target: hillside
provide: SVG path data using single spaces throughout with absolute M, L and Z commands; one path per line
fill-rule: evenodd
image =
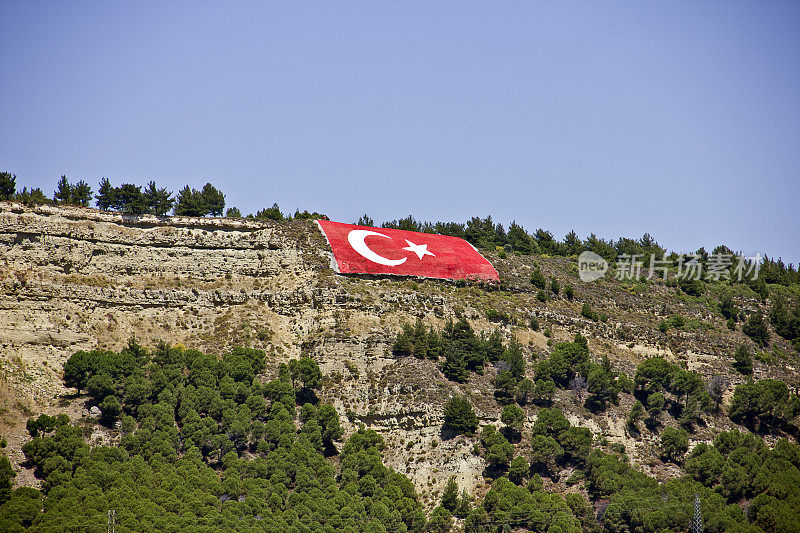
M 558 407 L 572 426 L 589 429 L 595 449 L 611 454 L 621 449 L 635 469 L 662 483 L 685 474 L 685 463 L 663 458 L 663 429 L 680 426 L 679 413 L 688 409 L 689 396 L 663 391 L 673 410 L 665 409 L 656 425 L 629 425 L 629 414 L 647 386 L 632 382 L 642 362 L 656 356 L 708 381 L 719 375 L 722 409 L 701 408 L 689 423 L 688 451 L 733 428 L 748 433 L 754 426 L 727 416 L 736 386 L 751 379 L 732 368 L 734 351 L 743 344 L 753 352 L 753 381 L 769 378 L 785 382 L 797 394 L 799 356 L 790 342 L 771 331 L 769 347 L 760 347 L 742 332 L 741 321 L 731 330 L 719 304 L 729 294 L 740 315 L 769 314 L 776 292 L 798 301 L 797 286 L 772 286 L 766 299 L 744 284 L 706 284 L 696 297 L 662 281 L 622 282 L 609 277 L 589 284 L 579 280 L 575 258 L 481 250 L 501 274 L 498 286 L 420 279 L 337 275 L 331 267 L 332 254 L 313 221 L 276 222 L 250 219 L 132 217 L 89 209 L 0 203 L 0 361 L 2 365 L 0 434 L 9 442 L 5 451 L 15 471 L 14 486 L 43 487 L 21 448 L 32 439 L 25 424 L 37 415 L 67 413 L 72 421 L 87 427 L 86 443 L 113 445 L 122 441 L 124 429 L 97 423 L 92 401 L 63 382 L 64 365 L 76 351 L 123 350 L 134 337 L 141 346 L 155 351 L 159 343 L 223 356 L 237 346 L 264 350 L 266 357 L 259 379 L 264 385 L 278 376 L 280 365 L 307 355 L 317 362 L 324 377 L 316 393 L 320 401 L 337 409 L 343 431 L 337 449 L 363 425 L 384 437 L 383 462 L 412 481 L 423 509 L 430 513 L 439 503 L 450 477 L 479 503 L 504 465 L 488 460 L 480 438 L 443 429 L 445 405 L 452 396 L 464 396 L 474 408 L 479 424 L 504 427 L 500 378 L 504 361 L 487 361 L 459 382 L 444 375 L 443 358 L 400 357 L 394 345 L 404 325 L 420 324 L 440 332 L 463 319 L 479 338 L 498 331 L 505 347 L 518 341 L 525 366 L 517 381 L 542 379 L 540 363 L 551 357 L 561 343 L 579 344 L 576 333 L 588 340 L 587 370 L 610 364 L 609 375 L 618 388 L 600 408 L 583 402 L 592 391 L 560 384 L 546 402 L 521 401 L 520 439 L 511 439 L 515 454 L 531 458 L 530 437 L 543 408 Z M 585 494 L 597 513 L 604 499 L 588 492 L 587 468 L 565 459 L 555 476 L 541 476 L 545 492 Z M 784 437 L 797 442 L 796 412 L 790 412 L 783 421 L 758 430 L 769 446 Z M 537 267 L 548 282 L 546 302 L 530 281 Z M 585 303 L 596 313 L 595 319 L 584 316 Z M 571 300 L 563 292 L 568 284 L 575 289 Z M 558 296 L 550 289 L 552 278 L 559 284 Z M 623 371 L 631 385 L 623 385 L 618 373 Z M 333 452 L 327 460 L 335 465 L 340 457 Z M 736 502 L 746 510 L 749 497 Z

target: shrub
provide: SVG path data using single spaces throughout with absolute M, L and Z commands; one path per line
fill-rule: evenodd
M 558 296 L 560 292 L 560 285 L 558 281 L 555 277 L 551 277 L 550 290 L 557 296 Z
M 564 289 L 564 293 L 568 300 L 572 301 L 574 297 L 574 289 L 572 285 L 571 284 L 567 284 Z
M 719 305 L 721 314 L 728 320 L 736 321 L 738 313 L 733 301 L 732 296 L 728 295 L 722 299 Z
M 744 375 L 750 375 L 753 373 L 752 358 L 749 349 L 746 344 L 740 344 L 737 348 L 734 354 L 734 360 L 733 367 L 739 372 Z
M 441 504 L 444 508 L 451 512 L 455 512 L 458 505 L 458 487 L 455 480 L 455 476 L 451 476 L 448 481 L 445 487 L 442 495 Z
M 688 295 L 693 296 L 701 296 L 705 291 L 705 284 L 701 280 L 697 279 L 690 279 L 687 277 L 683 277 L 678 280 L 678 285 L 679 289 Z
M 536 288 L 542 290 L 546 289 L 546 280 L 540 269 L 536 268 L 531 276 L 531 284 Z
M 763 316 L 760 310 L 757 313 L 751 314 L 747 321 L 742 328 L 742 332 L 744 333 L 760 346 L 766 346 L 769 344 L 770 334 Z
M 661 438 L 661 456 L 675 462 L 679 463 L 681 459 L 688 449 L 688 435 L 686 431 L 678 428 L 667 427 L 662 431 Z
M 679 314 L 676 314 L 669 318 L 668 324 L 676 329 L 680 329 L 685 328 L 686 322 L 683 316 Z
M 474 434 L 478 426 L 478 421 L 471 404 L 466 398 L 459 396 L 455 396 L 446 403 L 444 410 L 445 426 L 450 428 L 460 433 Z
M 487 319 L 492 322 L 500 322 L 504 324 L 508 324 L 512 319 L 507 313 L 493 309 L 487 309 L 486 312 Z
M 521 428 L 524 416 L 523 410 L 518 406 L 514 404 L 509 404 L 503 408 L 501 416 L 501 421 L 506 425 L 517 431 Z
M 584 302 L 581 309 L 581 315 L 588 319 L 595 321 L 599 321 L 599 316 L 596 311 L 593 310 L 589 302 Z

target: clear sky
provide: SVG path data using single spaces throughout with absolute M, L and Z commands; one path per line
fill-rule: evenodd
M 610 238 L 651 233 L 667 248 L 684 253 L 722 243 L 747 253 L 762 252 L 798 264 L 800 251 L 800 1 L 643 2 L 349 1 L 331 2 L 117 2 L 1 0 L 0 5 L 0 168 L 17 174 L 19 186 L 39 187 L 51 195 L 60 174 L 87 181 L 96 190 L 99 179 L 144 184 L 151 179 L 176 191 L 187 184 L 199 189 L 209 180 L 227 195 L 227 204 L 248 213 L 278 202 L 283 211 L 315 210 L 349 223 L 365 212 L 378 222 L 411 214 L 420 219 L 460 221 L 489 214 L 506 226 L 513 218 L 531 232 L 541 226 L 561 238 L 570 230 Z

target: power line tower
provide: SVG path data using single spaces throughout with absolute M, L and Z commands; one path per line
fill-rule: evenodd
M 108 533 L 115 533 L 115 527 L 116 511 L 113 509 L 109 509 L 108 512 L 108 518 L 107 523 L 108 529 Z
M 694 503 L 694 515 L 692 523 L 692 533 L 703 533 L 703 526 L 699 496 L 696 493 Z

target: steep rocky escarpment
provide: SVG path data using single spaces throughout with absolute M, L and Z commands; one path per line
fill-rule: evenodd
M 10 457 L 21 474 L 15 482 L 35 484 L 32 475 L 22 475 L 20 445 L 28 438 L 23 425 L 29 414 L 68 411 L 75 421 L 89 414 L 80 398 L 73 397 L 60 380 L 64 363 L 75 351 L 99 348 L 120 349 L 132 336 L 148 347 L 162 341 L 220 354 L 236 344 L 265 349 L 271 367 L 303 354 L 313 355 L 327 377 L 320 396 L 339 410 L 347 434 L 362 424 L 377 430 L 387 439 L 387 464 L 410 477 L 429 504 L 452 474 L 468 492 L 483 484 L 484 460 L 473 452 L 474 439 L 443 433 L 443 404 L 455 393 L 465 395 L 475 407 L 480 423 L 499 423 L 501 407 L 493 397 L 496 368 L 489 365 L 484 375 L 471 374 L 463 385 L 446 379 L 435 361 L 392 357 L 391 345 L 402 324 L 420 320 L 438 329 L 449 319 L 463 315 L 479 333 L 499 329 L 506 340 L 514 337 L 521 343 L 531 378 L 535 361 L 550 351 L 548 340 L 571 340 L 576 332 L 588 338 L 594 360 L 607 355 L 615 367 L 632 374 L 641 359 L 657 354 L 708 374 L 729 372 L 732 349 L 746 338 L 738 331 L 728 331 L 712 297 L 690 298 L 661 283 L 627 284 L 606 280 L 584 285 L 577 278 L 574 262 L 560 257 L 489 257 L 501 274 L 502 285 L 494 287 L 428 280 L 339 276 L 332 271 L 330 250 L 313 221 L 281 223 L 240 219 L 131 217 L 88 209 L 42 206 L 31 209 L 0 202 L 0 361 L 2 369 L 3 434 L 8 436 Z M 643 460 L 652 455 L 656 435 L 633 441 L 625 430 L 625 417 L 635 399 L 623 393 L 620 403 L 597 415 L 578 405 L 571 391 L 558 390 L 555 399 L 573 425 L 587 427 L 598 437 L 625 444 L 633 458 L 642 458 L 642 467 L 652 475 L 669 476 L 670 466 Z M 575 287 L 574 300 L 560 296 L 541 302 L 529 281 L 534 262 L 548 276 Z M 712 418 L 693 438 L 704 441 L 731 424 L 723 417 Z M 792 364 L 769 366 L 756 362 L 756 376 L 792 376 Z M 661 333 L 657 323 L 679 312 L 693 326 Z M 758 309 L 759 299 L 743 290 L 736 301 L 741 309 Z M 606 319 L 593 321 L 581 315 L 581 305 L 587 302 Z M 525 410 L 524 428 L 529 432 L 537 411 Z M 119 439 L 112 429 L 97 438 Z M 729 382 L 727 396 L 741 377 Z M 540 328 L 530 328 L 535 315 Z

